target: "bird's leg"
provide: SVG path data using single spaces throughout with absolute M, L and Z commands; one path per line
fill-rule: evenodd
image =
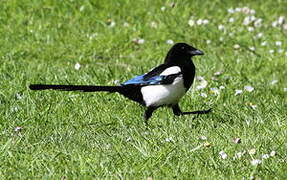
M 174 115 L 179 116 L 183 114 L 183 113 L 180 109 L 178 104 L 177 104 L 172 107 L 172 108 Z
M 190 112 L 182 112 L 180 109 L 178 104 L 177 104 L 172 107 L 173 113 L 177 116 L 182 115 L 195 114 L 199 114 L 197 115 L 202 114 L 206 114 L 210 112 L 211 112 L 212 109 L 211 108 L 207 110 L 194 111 Z
M 151 107 L 147 107 L 147 108 L 144 115 L 145 123 L 147 127 L 148 125 L 148 120 L 152 115 L 152 113 L 159 107 L 149 106 Z

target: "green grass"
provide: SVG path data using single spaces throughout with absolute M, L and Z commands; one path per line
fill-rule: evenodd
M 245 0 L 240 2 L 233 0 L 215 1 L 175 1 L 175 8 L 169 7 L 172 1 L 92 0 L 77 1 L 73 0 L 60 1 L 56 0 L 0 0 L 0 7 L 0 139 L 0 179 L 59 179 L 63 177 L 70 179 L 146 179 L 150 177 L 156 179 L 248 179 L 252 177 L 266 179 L 287 179 L 287 140 L 287 92 L 283 90 L 287 87 L 287 55 L 287 31 L 279 27 L 275 28 L 270 25 L 281 16 L 287 17 L 287 2 L 282 0 L 250 1 Z M 57 92 L 50 91 L 32 92 L 27 88 L 30 83 L 89 84 L 103 84 L 112 85 L 115 80 L 122 82 L 142 73 L 161 63 L 171 45 L 165 42 L 169 39 L 178 42 L 186 42 L 204 51 L 205 56 L 193 58 L 197 68 L 197 76 L 204 76 L 209 86 L 199 91 L 194 88 L 181 100 L 180 104 L 183 110 L 197 110 L 213 107 L 213 114 L 198 116 L 175 117 L 169 109 L 164 108 L 157 110 L 150 120 L 150 127 L 146 128 L 142 116 L 145 109 L 117 94 L 95 93 Z M 264 19 L 262 25 L 250 33 L 242 22 L 247 15 L 240 13 L 228 14 L 227 9 L 246 6 L 257 11 L 255 17 Z M 209 20 L 209 24 L 189 26 L 188 22 L 192 15 L 195 21 L 200 18 Z M 263 160 L 261 164 L 254 166 L 250 162 L 255 159 L 262 160 L 262 155 L 275 151 L 277 155 Z M 235 96 L 235 89 L 243 89 L 247 85 L 254 87 L 254 91 Z M 224 86 L 219 95 L 214 95 L 209 88 Z M 144 38 L 144 44 L 135 44 L 133 38 Z M 240 159 L 234 159 L 235 153 L 247 151 Z M 219 151 L 223 151 L 229 156 L 225 159 L 221 159 Z M 241 138 L 242 143 L 236 144 L 231 141 L 236 137 Z M 222 74 L 214 79 L 214 73 L 222 70 Z M 80 70 L 76 70 L 74 66 L 77 62 L 81 64 Z M 217 30 L 220 24 L 224 25 L 225 31 Z M 255 38 L 260 31 L 264 33 L 262 38 Z M 151 22 L 155 22 L 158 28 L 151 28 Z M 275 41 L 282 41 L 282 46 L 276 46 Z M 227 20 L 231 17 L 236 19 L 232 24 Z M 256 150 L 255 154 L 247 153 L 252 148 Z M 108 26 L 112 20 L 116 23 L 114 27 Z M 199 93 L 207 93 L 207 98 L 201 97 Z M 200 140 L 199 136 L 206 136 L 208 140 Z M 271 80 L 278 80 L 277 84 L 271 85 Z M 255 52 L 248 50 L 251 46 L 255 47 Z M 254 109 L 250 107 L 250 103 L 258 106 Z M 263 41 L 267 42 L 267 46 L 260 46 Z M 234 49 L 235 44 L 240 45 L 240 49 Z M 162 6 L 166 7 L 165 11 L 161 11 Z M 126 21 L 130 26 L 124 27 Z M 18 126 L 23 129 L 15 131 Z M 268 51 L 275 50 L 273 54 Z

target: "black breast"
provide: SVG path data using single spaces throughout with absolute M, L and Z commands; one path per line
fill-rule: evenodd
M 195 71 L 196 73 L 195 67 L 192 61 L 187 61 L 189 62 L 184 63 L 181 67 L 183 73 L 184 85 L 187 91 L 189 89 L 193 82 L 195 77 Z

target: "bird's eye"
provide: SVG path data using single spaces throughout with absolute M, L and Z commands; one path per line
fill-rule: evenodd
M 186 48 L 183 46 L 180 48 L 183 50 Z

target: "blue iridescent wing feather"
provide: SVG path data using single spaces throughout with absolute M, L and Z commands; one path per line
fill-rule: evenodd
M 144 78 L 145 74 L 138 76 L 123 83 L 121 84 L 124 85 L 154 85 L 161 84 L 161 83 L 165 76 L 155 76 L 151 77 L 148 79 L 146 79 Z
M 178 74 L 173 74 L 165 76 L 159 76 L 161 75 L 154 76 L 147 78 L 146 79 L 146 74 L 138 76 L 123 83 L 121 84 L 124 85 L 138 85 L 142 86 L 151 85 L 168 84 L 172 84 L 175 78 L 183 75 L 180 73 L 176 73 Z

